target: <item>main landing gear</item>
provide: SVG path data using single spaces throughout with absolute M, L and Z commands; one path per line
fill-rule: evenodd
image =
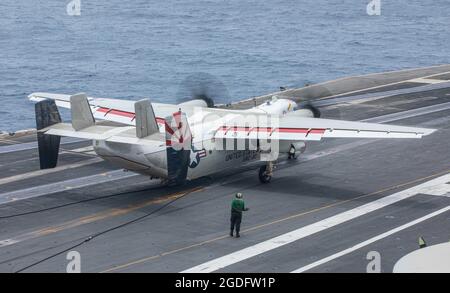
M 261 183 L 268 183 L 271 181 L 273 173 L 273 167 L 274 169 L 273 162 L 267 162 L 267 164 L 263 166 L 259 169 L 259 179 Z

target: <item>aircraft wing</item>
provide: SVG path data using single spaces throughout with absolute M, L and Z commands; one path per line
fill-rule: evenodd
M 101 98 L 87 97 L 94 118 L 98 120 L 104 120 L 116 122 L 128 125 L 135 125 L 135 101 L 105 98 Z M 43 93 L 37 92 L 29 95 L 28 98 L 32 101 L 39 102 L 45 100 L 54 100 L 57 106 L 60 107 L 69 109 L 71 108 L 70 99 L 70 95 L 50 93 Z M 179 109 L 174 105 L 156 103 L 152 103 L 154 110 L 159 116 L 156 117 L 157 122 L 160 126 L 164 125 L 164 119 L 162 118 L 167 116 Z
M 234 121 L 229 121 L 217 129 L 214 137 L 217 139 L 267 139 L 278 140 L 301 141 L 317 141 L 323 138 L 420 138 L 435 131 L 434 129 L 398 126 L 393 125 L 334 120 L 317 118 L 295 117 L 285 116 L 274 122 L 262 119 L 256 123 L 248 123 L 241 121 L 239 125 Z

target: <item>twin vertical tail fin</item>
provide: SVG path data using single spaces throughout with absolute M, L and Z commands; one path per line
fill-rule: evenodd
M 153 108 L 149 99 L 145 99 L 137 102 L 135 104 L 136 134 L 137 138 L 143 138 L 159 132 L 159 128 L 156 120 Z
M 70 97 L 71 112 L 72 122 L 72 126 L 75 131 L 78 131 L 95 125 L 95 120 L 92 113 L 87 97 L 84 93 L 80 93 Z
M 167 154 L 167 161 L 168 179 L 170 185 L 177 185 L 184 184 L 187 178 L 188 168 L 190 162 L 190 158 L 192 146 L 192 136 L 185 113 L 178 111 L 165 119 L 166 148 Z
M 54 125 L 62 122 L 55 100 L 47 99 L 48 100 L 43 100 L 35 104 L 35 112 L 38 144 L 40 163 L 40 169 L 46 169 L 53 168 L 57 165 L 60 143 L 60 136 L 56 135 L 50 135 L 45 133 L 46 129 Z M 70 100 L 72 120 L 72 128 L 76 131 L 78 131 L 95 125 L 95 121 L 86 95 L 81 93 L 71 96 Z
M 40 162 L 40 169 L 47 169 L 56 167 L 58 158 L 60 143 L 60 136 L 47 135 L 45 133 L 38 131 L 58 123 L 61 123 L 61 118 L 58 109 L 54 100 L 44 100 L 35 104 L 35 111 L 37 134 L 38 146 Z
M 45 100 L 38 102 L 35 106 L 36 122 L 40 161 L 40 165 L 41 169 L 55 168 L 57 164 L 60 142 L 59 131 L 53 131 L 61 127 L 65 132 L 78 133 L 88 132 L 90 127 L 95 128 L 95 121 L 86 95 L 82 94 L 78 94 L 70 97 L 72 120 L 72 129 L 64 130 L 63 124 L 55 126 L 61 123 L 61 119 L 58 109 L 54 100 Z M 178 185 L 184 184 L 187 178 L 189 165 L 191 160 L 192 148 L 192 143 L 193 139 L 186 115 L 179 110 L 165 119 L 165 131 L 167 162 L 167 168 L 169 184 Z M 159 132 L 159 129 L 150 100 L 142 100 L 135 103 L 136 135 L 139 139 L 145 138 Z M 53 135 L 46 134 L 46 131 L 53 133 Z

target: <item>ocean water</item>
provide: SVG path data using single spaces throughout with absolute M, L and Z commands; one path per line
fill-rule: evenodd
M 450 63 L 450 0 L 419 0 L 397 1 L 381 0 L 381 16 L 367 16 L 366 9 L 369 0 L 276 0 L 269 1 L 223 0 L 169 0 L 161 1 L 139 0 L 81 0 L 81 16 L 68 16 L 65 10 L 69 0 L 0 0 L 0 130 L 10 131 L 34 127 L 34 106 L 25 98 L 29 93 L 39 91 L 70 93 L 84 92 L 92 96 L 131 99 L 149 98 L 161 102 L 176 101 L 180 86 L 186 77 L 198 72 L 213 74 L 226 86 L 232 101 L 276 91 L 279 86 L 296 87 L 346 76 L 400 69 Z

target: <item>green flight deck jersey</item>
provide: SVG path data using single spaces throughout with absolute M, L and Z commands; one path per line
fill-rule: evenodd
M 231 208 L 232 212 L 236 212 L 241 213 L 246 210 L 244 200 L 235 198 L 237 199 L 233 199 L 231 206 Z

